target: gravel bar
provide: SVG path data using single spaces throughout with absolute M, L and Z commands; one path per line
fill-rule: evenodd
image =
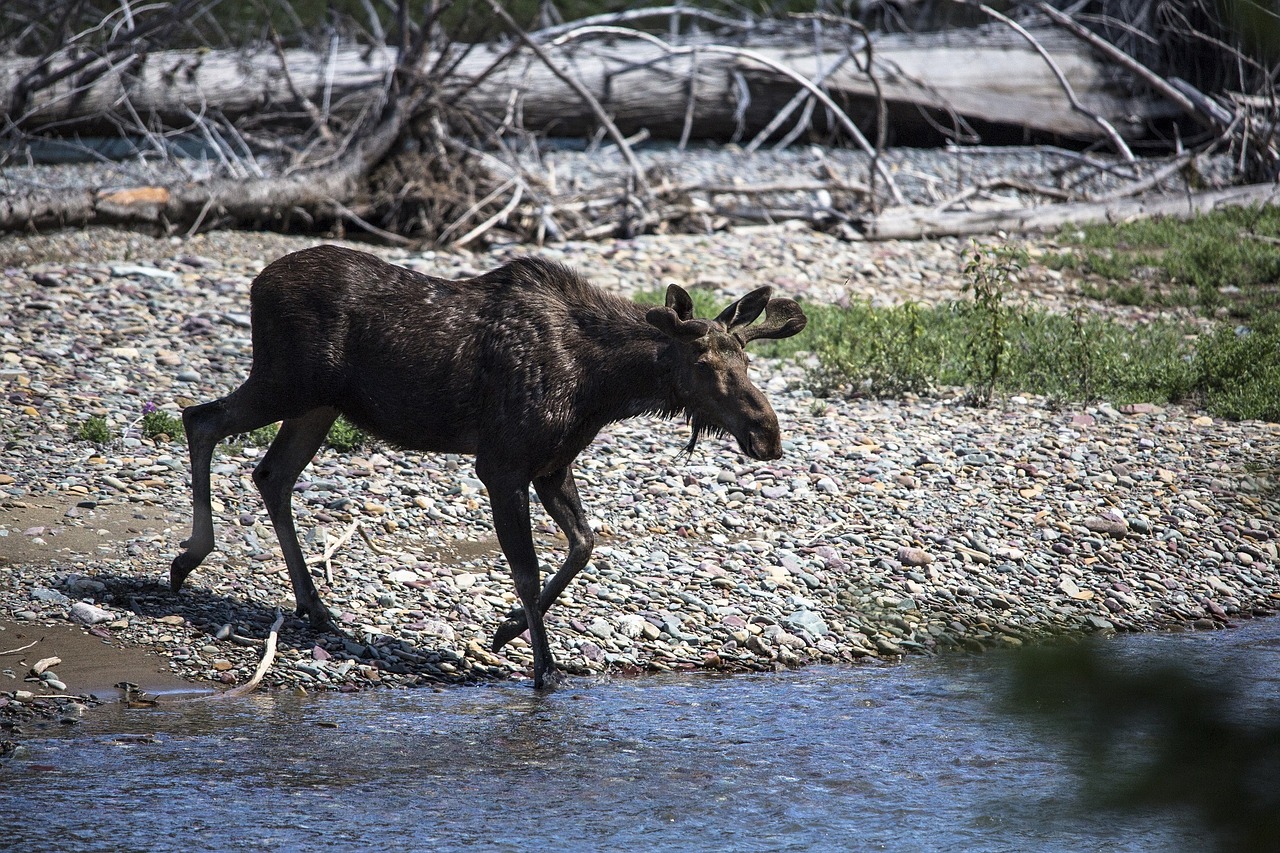
M 689 427 L 679 422 L 639 419 L 609 426 L 577 462 L 577 480 L 599 542 L 592 561 L 547 616 L 552 649 L 562 669 L 579 674 L 621 674 L 699 668 L 739 671 L 1015 646 L 1048 635 L 1224 626 L 1280 607 L 1280 511 L 1274 475 L 1280 454 L 1280 425 L 1224 421 L 1176 406 L 1056 408 L 1042 398 L 1013 396 L 990 408 L 969 407 L 956 392 L 884 402 L 814 396 L 802 356 L 793 361 L 753 360 L 753 370 L 783 422 L 785 456 L 774 463 L 747 461 L 728 440 L 704 439 L 692 459 L 679 455 Z M 161 240 L 103 228 L 0 239 L 0 389 L 4 396 L 0 486 L 0 619 L 25 626 L 75 620 L 107 642 L 154 649 L 185 679 L 232 686 L 252 675 L 277 607 L 292 608 L 288 576 L 250 474 L 262 450 L 235 441 L 221 446 L 213 467 L 218 548 L 176 596 L 166 592 L 167 566 L 190 529 L 190 487 L 185 445 L 142 437 L 138 424 L 148 404 L 177 415 L 184 403 L 223 396 L 244 380 L 250 362 L 247 287 L 259 269 L 277 256 L 320 240 L 238 232 Z M 516 599 L 470 459 L 374 447 L 346 454 L 324 449 L 296 486 L 294 506 L 322 596 L 338 615 L 345 635 L 319 635 L 287 618 L 267 684 L 329 690 L 527 677 L 532 655 L 522 638 L 492 655 L 487 642 Z M 672 235 L 547 247 L 542 253 L 580 268 L 602 287 L 630 295 L 675 281 L 732 299 L 760 283 L 808 301 L 940 302 L 959 295 L 962 242 L 855 243 L 782 222 L 702 236 Z M 476 274 L 530 247 L 500 246 L 477 254 L 374 249 L 386 259 L 446 277 Z M 1059 310 L 1084 302 L 1074 281 L 1033 264 L 1018 284 L 1023 298 Z M 64 692 L 1 656 L 0 704 Z M 535 502 L 534 532 L 547 567 L 563 559 L 565 541 Z M 105 447 L 76 439 L 78 425 L 90 415 L 106 417 L 117 439 Z M 1152 309 L 1114 309 L 1138 322 Z

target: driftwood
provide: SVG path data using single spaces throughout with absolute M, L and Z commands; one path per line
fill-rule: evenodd
M 36 640 L 23 646 L 8 650 L 0 651 L 0 656 L 18 654 L 33 647 L 38 644 L 42 640 Z
M 1198 193 L 1169 193 L 1134 199 L 1073 203 L 983 211 L 941 212 L 934 209 L 896 209 L 861 222 L 862 233 L 868 239 L 915 239 L 948 236 L 969 236 L 1002 232 L 1028 232 L 1054 229 L 1064 225 L 1122 221 L 1157 216 L 1188 218 L 1226 207 L 1238 207 L 1274 203 L 1280 196 L 1280 186 L 1269 182 Z
M 278 634 L 283 624 L 284 616 L 281 611 L 277 610 L 275 619 L 269 628 L 265 641 L 261 641 L 263 649 L 262 655 L 253 675 L 247 682 L 225 691 L 206 695 L 184 698 L 175 700 L 180 703 L 212 701 L 241 698 L 253 692 L 262 681 L 275 659 L 277 650 Z
M 489 3 L 515 36 L 507 43 L 441 46 L 442 41 L 416 36 L 399 47 L 334 45 L 324 54 L 284 48 L 279 41 L 247 52 L 142 50 L 94 57 L 79 47 L 61 48 L 38 60 L 0 58 L 0 103 L 14 139 L 42 128 L 107 128 L 142 136 L 156 153 L 170 152 L 176 137 L 203 138 L 210 176 L 46 192 L 13 181 L 0 191 L 0 230 L 95 223 L 150 226 L 170 233 L 228 224 L 332 228 L 348 224 L 387 242 L 411 245 L 425 238 L 459 247 L 495 237 L 537 242 L 672 230 L 711 231 L 731 223 L 799 219 L 853 238 L 1044 227 L 1055 217 L 1129 216 L 1117 201 L 1164 185 L 1188 159 L 1215 148 L 1274 167 L 1275 101 L 1251 95 L 1214 99 L 1175 77 L 1166 80 L 1064 14 L 1041 3 L 1039 18 L 1016 21 L 981 4 L 971 8 L 999 22 L 986 27 L 918 36 L 869 34 L 853 21 L 812 15 L 813 44 L 793 27 L 732 21 L 708 12 L 665 7 L 605 15 L 532 33 L 521 33 L 496 0 Z M 1107 197 L 1083 198 L 1069 186 L 1011 179 L 960 188 L 928 209 L 908 209 L 880 155 L 886 145 L 924 127 L 935 137 L 975 142 L 978 128 L 1002 127 L 1104 144 L 1132 163 L 1128 140 L 1140 137 L 1151 119 L 1190 115 L 1214 133 L 1156 172 L 1081 155 L 1081 161 L 1130 181 Z M 852 141 L 870 155 L 865 182 L 828 171 L 789 182 L 731 187 L 673 181 L 648 173 L 631 147 L 640 138 L 749 138 L 749 149 L 818 132 Z M 510 145 L 528 131 L 609 138 L 625 162 L 616 182 L 568 192 Z M 671 16 L 670 41 L 619 25 L 658 14 Z M 1031 196 L 1085 204 L 1074 212 L 1044 208 L 1008 209 Z M 700 19 L 731 45 L 700 33 L 679 37 L 681 16 Z M 1001 210 L 954 212 L 961 205 L 1004 204 Z M 1138 97 L 1134 83 L 1151 86 L 1158 95 Z M 992 197 L 997 189 L 1014 189 L 1018 199 Z
M 7 192 L 0 196 L 0 228 L 36 228 L 88 224 L 150 225 L 167 229 L 177 225 L 197 224 L 213 209 L 238 222 L 278 223 L 292 212 L 331 206 L 333 202 L 355 196 L 372 166 L 385 157 L 401 131 L 409 113 L 394 108 L 370 133 L 361 136 L 353 148 L 328 167 L 252 181 L 221 179 L 168 186 L 149 186 L 107 189 L 90 187 L 76 192 Z
M 691 118 L 693 137 L 723 139 L 764 128 L 796 93 L 797 83 L 773 66 L 780 65 L 807 79 L 823 80 L 825 89 L 851 109 L 874 106 L 875 83 L 857 64 L 841 61 L 857 45 L 833 33 L 827 52 L 749 43 L 749 52 L 724 52 L 725 45 L 686 43 L 679 52 L 643 41 L 565 41 L 513 51 L 498 44 L 475 46 L 457 61 L 448 80 L 439 81 L 442 98 L 484 115 L 500 117 L 510 111 L 514 92 L 524 129 L 574 136 L 588 135 L 601 125 L 601 116 L 581 94 L 584 88 L 625 135 L 646 127 L 655 137 L 680 138 Z M 192 126 L 194 116 L 215 113 L 233 122 L 271 110 L 275 117 L 309 125 L 316 117 L 309 104 L 328 102 L 330 115 L 352 119 L 365 107 L 364 98 L 384 87 L 397 62 L 392 48 L 339 47 L 324 55 L 269 46 L 250 51 L 154 51 L 125 65 L 100 67 L 96 78 L 69 77 L 25 97 L 25 110 L 15 113 L 18 82 L 33 70 L 34 58 L 0 58 L 0 109 L 20 129 L 56 126 L 64 131 L 113 131 L 133 118 L 119 109 L 124 103 L 138 116 L 175 127 Z M 926 124 L 915 112 L 921 109 L 988 122 L 1083 139 L 1097 136 L 1097 122 L 1076 112 L 1040 51 L 995 28 L 929 36 L 882 36 L 875 43 L 875 74 L 887 103 L 898 110 L 898 127 Z M 1117 93 L 1090 48 L 1052 30 L 1041 30 L 1035 37 L 1092 114 L 1105 116 L 1125 134 L 1140 134 L 1142 118 L 1160 113 L 1162 107 Z M 442 56 L 425 54 L 421 69 L 434 68 Z M 46 59 L 48 66 L 74 61 L 70 54 Z M 735 81 L 749 82 L 745 103 Z M 571 82 L 555 69 L 572 69 Z

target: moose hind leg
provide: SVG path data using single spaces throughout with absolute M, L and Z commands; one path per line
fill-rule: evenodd
M 568 539 L 569 548 L 567 556 L 560 568 L 545 584 L 539 596 L 538 607 L 543 615 L 588 562 L 594 547 L 595 537 L 581 502 L 571 470 L 567 467 L 546 476 L 534 479 L 533 485 L 549 514 Z M 491 647 L 495 652 L 526 630 L 528 624 L 524 608 L 516 608 L 496 630 Z
M 530 528 L 528 481 L 504 472 L 493 472 L 478 459 L 477 472 L 488 488 L 496 533 L 511 570 L 517 594 L 528 616 L 528 626 L 533 654 L 533 675 L 535 688 L 554 685 L 558 679 L 539 605 L 539 568 Z
M 338 413 L 334 408 L 323 407 L 311 411 L 301 417 L 285 420 L 278 434 L 255 469 L 253 479 L 263 499 L 282 550 L 297 604 L 297 614 L 307 616 L 313 627 L 336 631 L 332 617 L 322 601 L 307 568 L 296 534 L 291 501 L 293 488 L 301 472 L 315 455 Z
M 210 470 L 213 453 L 218 442 L 230 435 L 255 429 L 278 419 L 271 411 L 268 395 L 259 393 L 251 378 L 241 388 L 224 398 L 205 404 L 188 407 L 183 410 L 182 417 L 190 454 L 193 501 L 193 523 L 191 536 L 180 544 L 184 550 L 171 562 L 170 585 L 174 593 L 179 590 L 188 576 L 214 549 L 214 529 L 212 516 Z

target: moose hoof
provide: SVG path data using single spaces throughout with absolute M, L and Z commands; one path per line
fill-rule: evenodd
M 527 623 L 522 610 L 513 612 L 513 615 L 502 623 L 495 632 L 490 651 L 496 653 L 509 642 L 517 637 L 527 629 Z
M 170 569 L 170 590 L 175 593 L 179 592 L 189 574 L 199 565 L 203 558 L 190 551 L 185 551 L 173 559 Z
M 342 631 L 326 607 L 322 603 L 312 607 L 307 607 L 300 605 L 295 609 L 295 616 L 306 619 L 313 630 L 317 632 L 342 635 Z
M 543 673 L 535 673 L 533 687 L 539 690 L 549 690 L 554 689 L 562 684 L 566 678 L 561 672 L 553 668 Z

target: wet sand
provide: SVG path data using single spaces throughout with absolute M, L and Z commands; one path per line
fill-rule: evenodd
M 123 646 L 104 629 L 99 629 L 106 637 L 93 634 L 88 628 L 49 620 L 21 623 L 0 618 L 0 651 L 5 653 L 35 643 L 21 652 L 0 656 L 0 690 L 28 690 L 37 696 L 59 694 L 42 682 L 23 680 L 37 661 L 52 657 L 60 658 L 61 662 L 49 667 L 67 687 L 66 694 L 91 694 L 101 699 L 119 698 L 124 692 L 115 686 L 121 682 L 129 682 L 152 694 L 207 692 L 207 689 L 180 677 L 170 670 L 168 660 L 151 651 Z

